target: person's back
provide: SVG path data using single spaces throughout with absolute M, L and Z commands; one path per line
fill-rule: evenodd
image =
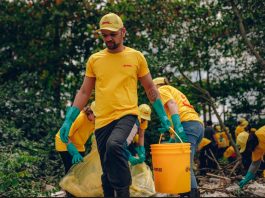
M 204 136 L 206 138 L 210 140 L 214 143 L 215 143 L 214 134 L 215 136 L 215 131 L 212 126 L 212 121 L 210 120 L 209 119 L 206 123 L 205 131 Z
M 158 88 L 158 89 L 160 93 L 163 103 L 172 97 L 173 97 L 178 107 L 180 118 L 181 122 L 188 121 L 198 121 L 202 123 L 202 122 L 194 108 L 190 103 L 185 95 L 180 91 L 176 88 L 170 85 L 164 85 Z M 166 110 L 168 109 L 166 108 L 165 108 Z

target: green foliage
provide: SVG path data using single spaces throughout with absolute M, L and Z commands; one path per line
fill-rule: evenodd
M 0 195 L 9 197 L 10 196 L 37 196 L 42 193 L 46 183 L 53 183 L 59 180 L 53 178 L 55 174 L 57 179 L 62 171 L 59 163 L 55 159 L 57 158 L 54 152 L 52 147 L 54 147 L 53 138 L 48 136 L 42 140 L 38 141 L 31 141 L 24 137 L 20 129 L 14 127 L 14 122 L 9 120 L 4 119 L 0 119 L 0 123 L 1 151 L 0 159 L 2 163 L 0 165 Z

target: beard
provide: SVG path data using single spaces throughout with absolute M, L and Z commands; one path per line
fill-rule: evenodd
M 118 43 L 112 42 L 109 42 L 105 43 L 108 49 L 113 50 L 118 48 L 120 44 Z

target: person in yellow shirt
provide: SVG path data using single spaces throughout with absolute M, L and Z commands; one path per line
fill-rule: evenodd
M 207 170 L 207 168 L 209 172 L 212 169 L 216 169 L 217 167 L 217 165 L 213 158 L 215 157 L 213 153 L 214 148 L 215 149 L 213 144 L 211 140 L 207 138 L 203 138 L 201 142 L 199 144 L 197 150 L 199 153 L 199 162 L 200 175 L 206 175 Z
M 260 128 L 254 133 L 251 133 L 243 132 L 239 134 L 236 141 L 240 148 L 240 153 L 243 153 L 246 149 L 250 151 L 252 154 L 252 161 L 245 176 L 239 183 L 240 188 L 242 188 L 250 181 L 255 178 L 256 173 L 259 168 L 265 154 L 265 125 Z
M 240 118 L 238 122 L 238 125 L 235 130 L 235 140 L 239 134 L 244 131 L 246 130 L 244 129 L 248 126 L 249 122 L 244 118 Z
M 135 143 L 130 145 L 129 154 L 129 161 L 133 166 L 137 164 L 141 163 L 145 161 L 145 157 L 144 138 L 145 132 L 148 126 L 148 121 L 152 120 L 151 119 L 151 108 L 146 104 L 143 104 L 139 105 L 139 110 L 140 114 L 139 119 L 139 128 L 138 132 L 135 136 L 133 142 Z
M 90 56 L 87 62 L 85 76 L 82 85 L 75 98 L 72 106 L 66 115 L 65 120 L 62 126 L 60 135 L 63 142 L 67 142 L 70 128 L 80 111 L 85 106 L 91 95 L 94 88 L 95 90 L 95 100 L 96 104 L 95 111 L 96 118 L 95 127 L 95 134 L 103 173 L 101 178 L 105 197 L 130 197 L 129 188 L 132 182 L 128 161 L 128 155 L 126 155 L 126 149 L 137 132 L 138 108 L 138 79 L 144 88 L 148 98 L 160 119 L 161 125 L 164 130 L 170 130 L 170 122 L 167 117 L 160 98 L 160 95 L 152 80 L 146 59 L 142 53 L 123 44 L 126 34 L 126 29 L 121 18 L 112 12 L 103 16 L 100 21 L 98 31 L 102 38 L 106 48 Z
M 190 168 L 191 174 L 191 192 L 188 193 L 190 197 L 199 196 L 199 192 L 197 188 L 197 184 L 195 176 L 192 168 L 192 164 L 194 159 L 195 152 L 198 145 L 202 139 L 204 135 L 204 127 L 203 123 L 198 114 L 190 103 L 186 96 L 181 92 L 177 89 L 169 85 L 168 80 L 164 77 L 158 77 L 153 80 L 157 87 L 159 91 L 161 98 L 163 104 L 166 111 L 167 115 L 171 120 L 173 124 L 174 129 L 183 142 L 189 142 L 191 145 L 191 158 L 190 162 L 191 162 Z M 175 142 L 180 142 L 180 140 L 175 137 Z M 165 131 L 161 131 L 162 133 Z
M 220 125 L 216 125 L 215 128 L 216 129 L 215 138 L 217 145 L 217 153 L 216 157 L 218 160 L 222 158 L 225 151 L 229 145 L 229 140 L 225 132 L 226 131 L 221 130 L 221 126 Z
M 75 164 L 76 164 L 82 161 L 85 153 L 85 144 L 90 136 L 94 131 L 95 123 L 95 117 L 93 113 L 94 104 L 93 102 L 91 106 L 86 106 L 80 113 L 77 118 L 72 125 L 69 134 L 69 139 L 68 143 L 63 143 L 60 137 L 60 129 L 58 132 L 55 137 L 55 147 L 56 151 L 58 151 L 62 159 L 64 165 L 65 171 L 66 174 L 74 163 Z

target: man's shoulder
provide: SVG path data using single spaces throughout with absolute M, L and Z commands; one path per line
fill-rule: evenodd
M 126 52 L 131 53 L 140 54 L 138 55 L 142 55 L 144 54 L 140 51 L 133 48 L 129 47 L 126 46 Z
M 104 50 L 101 50 L 92 54 L 90 57 L 93 58 L 99 57 L 103 56 L 107 54 L 106 51 L 106 49 L 102 49 Z

